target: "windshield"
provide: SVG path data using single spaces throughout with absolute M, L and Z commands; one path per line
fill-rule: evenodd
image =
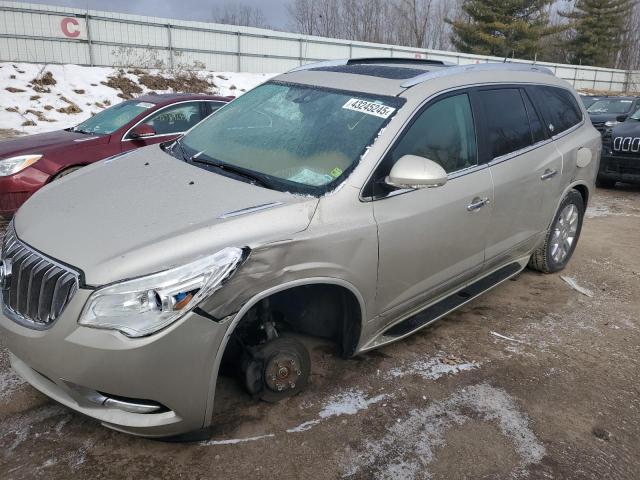
M 193 162 L 222 164 L 266 177 L 273 188 L 300 193 L 321 194 L 329 190 L 354 168 L 366 148 L 371 144 L 381 128 L 404 101 L 398 98 L 339 91 L 315 87 L 270 82 L 254 89 L 235 100 L 195 127 L 182 139 L 181 144 L 187 157 L 195 158 Z
M 592 104 L 587 110 L 589 113 L 596 114 L 621 114 L 628 113 L 631 109 L 633 105 L 633 101 L 628 99 L 601 99 Z
M 70 130 L 84 133 L 99 134 L 110 134 L 125 125 L 141 113 L 155 106 L 153 103 L 136 101 L 125 101 L 100 112 Z
M 581 96 L 581 99 L 584 105 L 587 109 L 597 101 L 598 101 L 598 98 L 596 97 Z
M 634 120 L 640 120 L 640 109 L 638 109 L 628 118 L 630 118 Z

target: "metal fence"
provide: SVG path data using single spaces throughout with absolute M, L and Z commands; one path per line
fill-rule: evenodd
M 306 63 L 335 58 L 381 56 L 424 58 L 448 61 L 457 64 L 466 64 L 503 61 L 501 58 L 390 45 L 333 39 L 254 28 L 130 15 L 99 11 L 11 2 L 0 0 L 0 61 L 71 64 L 102 66 L 193 68 L 197 66 L 207 70 L 267 73 L 278 73 Z M 571 82 L 576 88 L 617 92 L 628 91 L 640 91 L 640 72 L 572 65 L 538 62 L 554 71 L 557 76 Z M 533 63 L 525 60 L 509 59 L 514 62 Z

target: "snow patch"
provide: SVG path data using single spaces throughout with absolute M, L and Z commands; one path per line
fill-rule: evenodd
M 275 434 L 265 434 L 265 435 L 236 439 L 212 440 L 203 442 L 200 444 L 206 446 L 221 445 L 230 445 L 248 442 L 260 440 L 266 438 L 270 438 L 275 436 Z
M 0 63 L 0 129 L 15 130 L 25 134 L 41 133 L 58 130 L 74 126 L 107 107 L 105 104 L 114 105 L 124 100 L 117 95 L 122 92 L 103 84 L 109 77 L 118 75 L 118 68 L 96 67 L 88 67 L 76 65 L 43 65 L 24 63 Z M 215 84 L 215 93 L 225 96 L 238 96 L 269 79 L 276 74 L 268 74 L 221 72 L 197 71 L 197 76 Z M 39 77 L 46 71 L 51 73 L 57 84 L 45 86 L 50 92 L 37 92 L 29 85 L 33 79 Z M 75 114 L 62 113 L 57 110 L 70 106 L 63 97 L 77 105 L 83 111 Z M 143 95 L 151 92 L 149 88 L 139 83 L 139 76 L 128 72 L 125 76 L 141 87 Z M 170 90 L 153 90 L 157 93 L 168 93 Z M 26 121 L 32 122 L 36 125 L 21 126 Z M 161 72 L 151 69 L 149 73 L 156 74 Z
M 10 398 L 13 393 L 22 385 L 26 383 L 23 379 L 16 374 L 12 369 L 9 369 L 4 371 L 0 372 L 0 401 L 4 401 Z
M 566 276 L 562 276 L 561 274 L 560 278 L 564 281 L 571 287 L 575 290 L 584 295 L 588 297 L 592 298 L 594 295 L 592 291 L 586 288 L 579 285 L 576 280 L 572 277 Z
M 447 430 L 470 421 L 477 421 L 478 417 L 484 421 L 495 423 L 503 434 L 510 440 L 520 457 L 523 466 L 539 462 L 545 454 L 545 449 L 529 426 L 528 418 L 518 410 L 517 404 L 504 390 L 485 384 L 479 384 L 460 390 L 445 400 L 432 403 L 428 407 L 410 410 L 408 416 L 391 425 L 384 436 L 378 441 L 367 441 L 359 454 L 350 458 L 345 466 L 345 477 L 356 476 L 364 474 L 378 479 L 403 479 L 419 477 L 429 478 L 428 466 L 434 459 L 438 449 L 444 447 Z
M 319 418 L 305 422 L 293 428 L 288 429 L 286 433 L 296 433 L 308 430 L 322 421 L 332 417 L 346 415 L 353 415 L 362 410 L 366 409 L 371 405 L 379 402 L 388 397 L 386 394 L 381 394 L 371 397 L 367 397 L 363 392 L 356 390 L 351 390 L 331 396 L 328 401 L 318 415 Z
M 393 378 L 403 377 L 409 375 L 418 375 L 427 380 L 436 380 L 446 375 L 454 375 L 461 372 L 479 368 L 480 364 L 474 361 L 468 362 L 452 357 L 440 356 L 423 360 L 417 360 L 403 366 L 391 368 L 387 375 Z

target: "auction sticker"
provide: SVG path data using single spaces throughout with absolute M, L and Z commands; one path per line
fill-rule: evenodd
M 384 104 L 361 100 L 356 98 L 352 98 L 344 104 L 342 108 L 351 110 L 383 118 L 388 118 L 395 110 L 395 108 L 383 105 Z

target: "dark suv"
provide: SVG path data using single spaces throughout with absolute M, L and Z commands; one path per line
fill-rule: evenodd
M 629 115 L 640 108 L 640 98 L 629 96 L 609 96 L 600 98 L 587 107 L 587 111 L 594 127 L 603 135 L 609 129 L 621 122 L 624 122 Z
M 640 109 L 624 120 L 606 131 L 603 137 L 603 147 L 601 161 L 596 183 L 599 188 L 612 188 L 617 181 L 640 184 Z

